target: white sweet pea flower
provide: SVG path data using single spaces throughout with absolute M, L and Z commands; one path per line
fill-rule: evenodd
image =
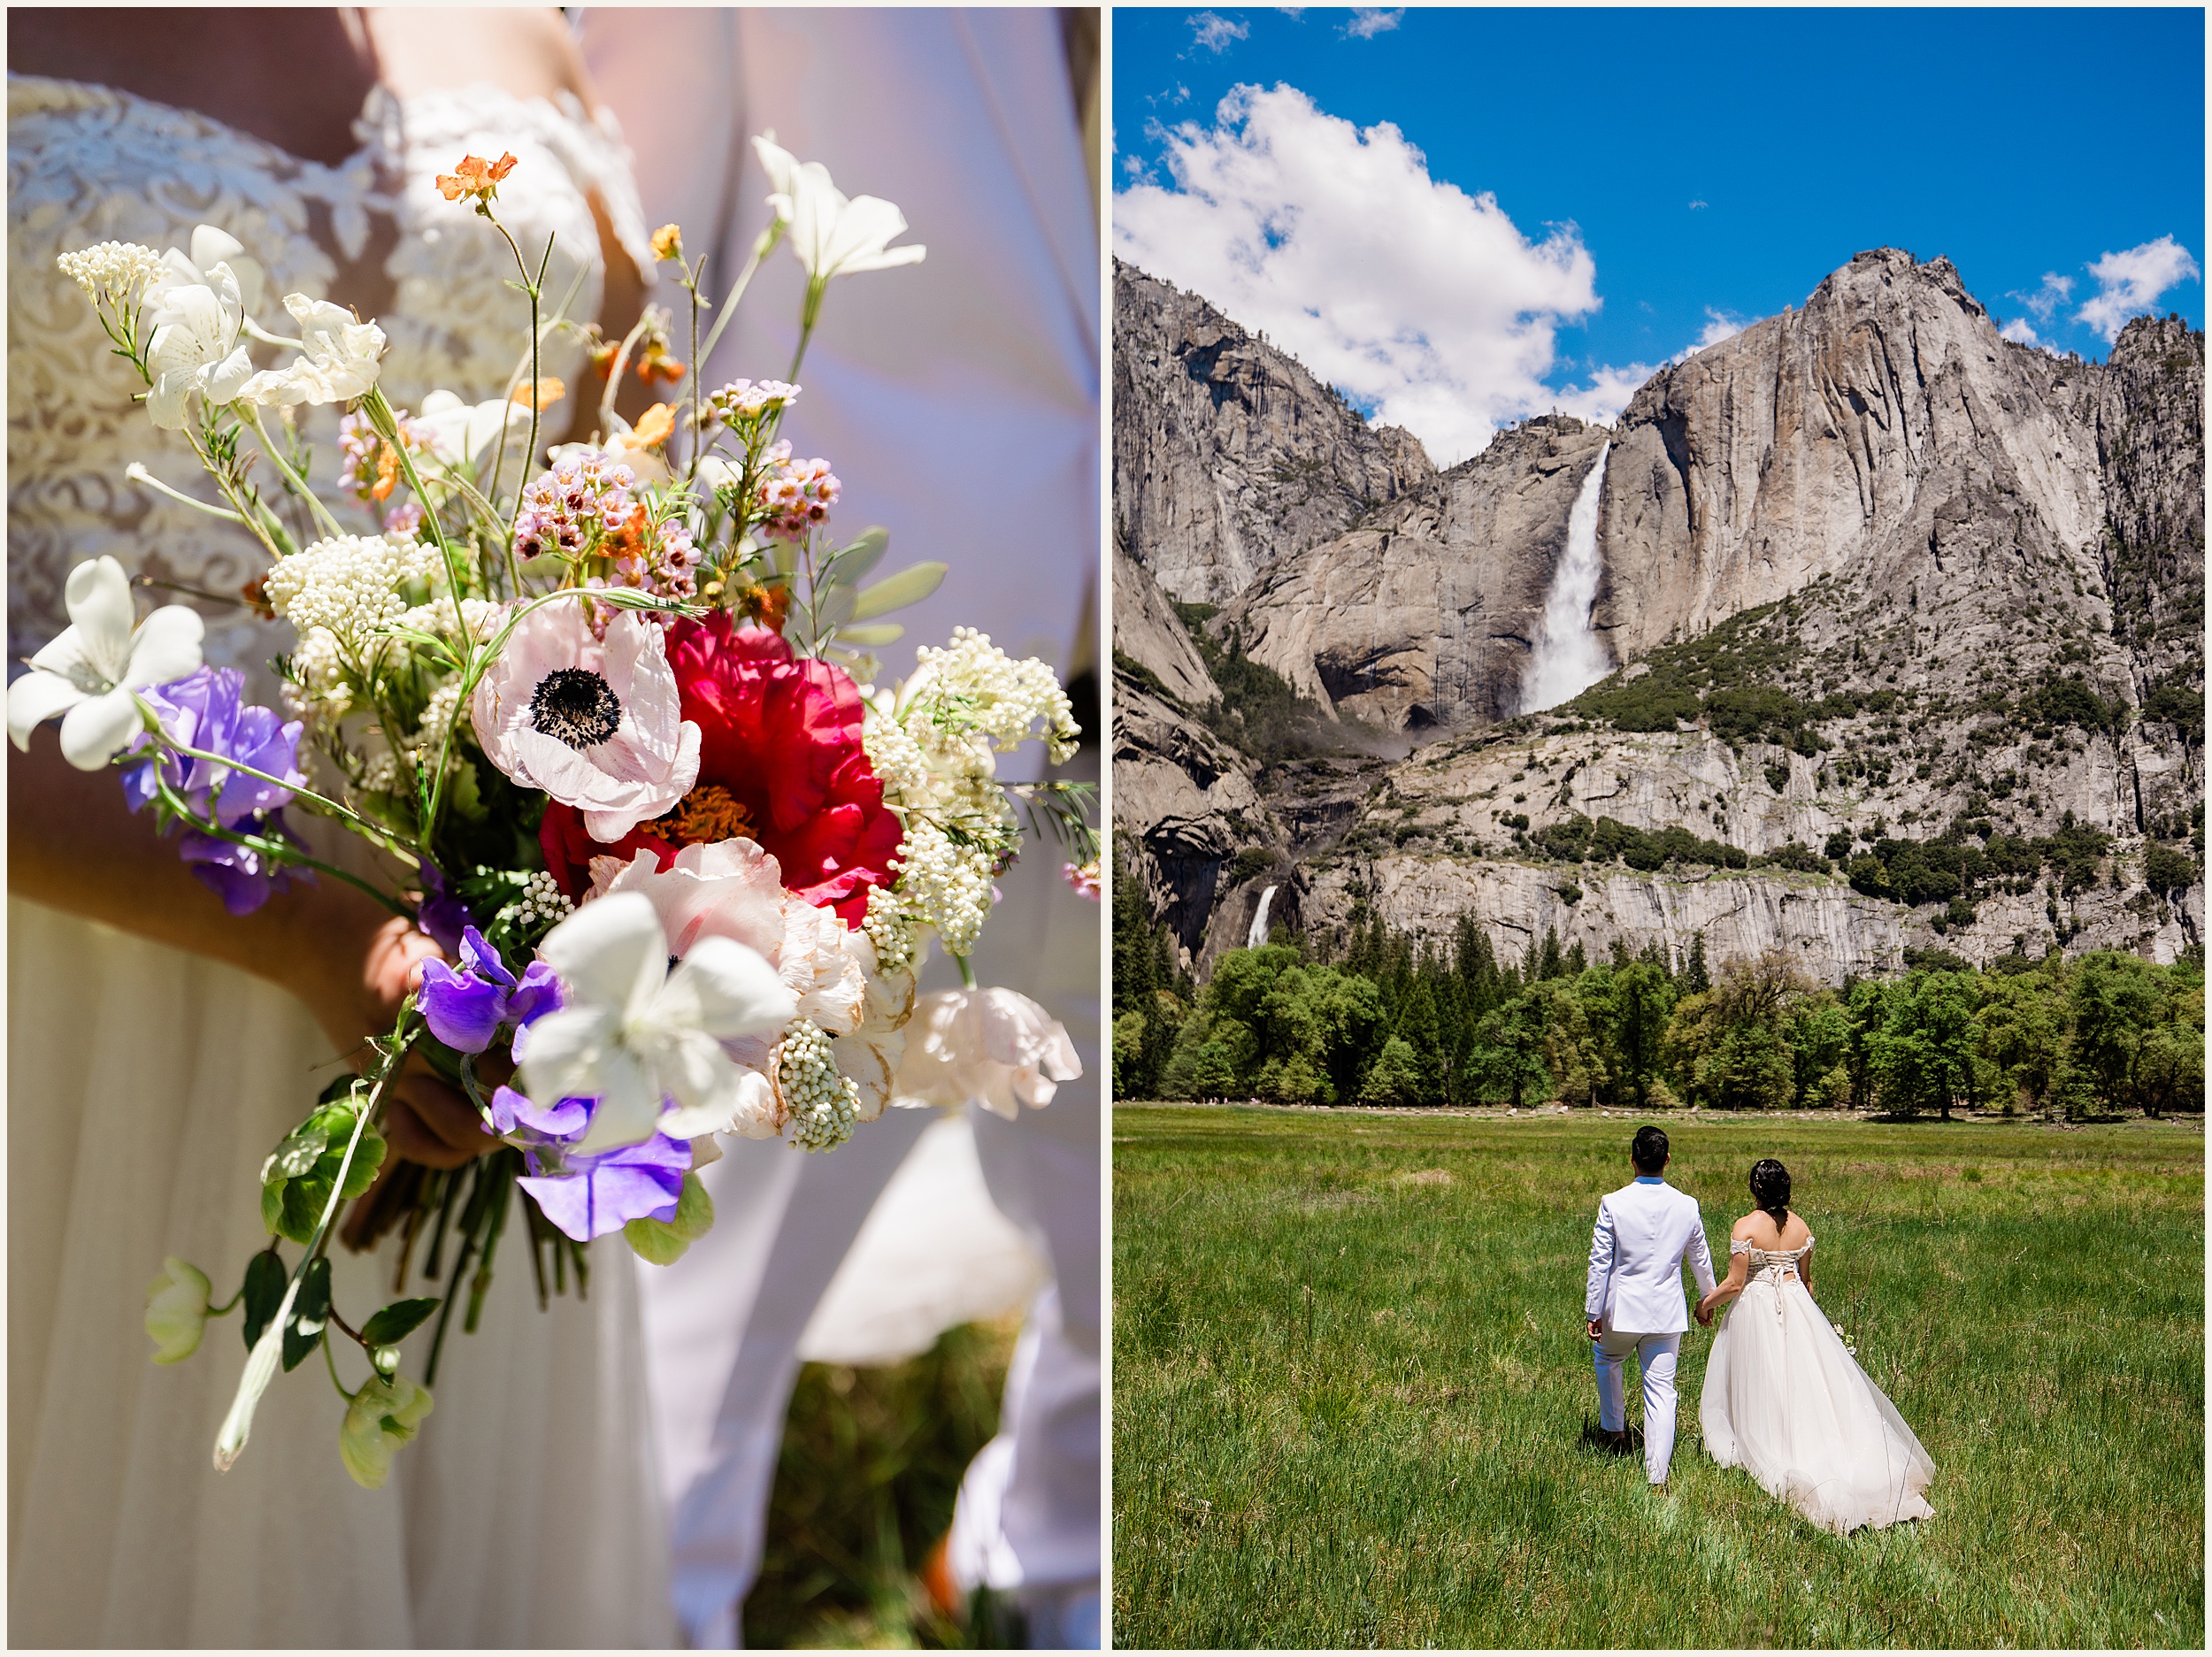
M 926 249 L 918 244 L 892 249 L 886 244 L 909 228 L 901 211 L 891 202 L 867 196 L 849 199 L 836 188 L 826 168 L 819 163 L 803 163 L 774 143 L 771 134 L 753 141 L 772 187 L 768 201 L 778 219 L 789 224 L 790 246 L 813 282 L 824 282 L 834 276 L 895 267 L 923 261 Z
M 134 632 L 134 610 L 127 578 L 113 556 L 81 563 L 69 575 L 64 596 L 73 624 L 30 659 L 31 671 L 8 688 L 8 735 L 19 750 L 27 750 L 30 731 L 50 717 L 65 714 L 59 738 L 64 756 L 77 768 L 96 771 L 124 749 L 143 727 L 134 692 L 184 677 L 200 668 L 204 623 L 197 613 L 180 604 L 158 608 Z
M 596 1098 L 600 1102 L 578 1150 L 589 1153 L 642 1141 L 657 1130 L 679 1139 L 731 1128 L 740 1108 L 742 1074 L 724 1051 L 722 1042 L 782 1029 L 792 1018 L 797 999 L 760 953 L 722 935 L 702 937 L 671 970 L 667 936 L 650 898 L 625 891 L 588 903 L 547 934 L 539 953 L 557 972 L 569 996 L 566 1006 L 532 1023 L 520 1060 L 519 1087 L 532 1099 Z
M 242 243 L 216 226 L 202 224 L 194 230 L 188 252 L 172 248 L 161 257 L 162 272 L 154 278 L 144 296 L 145 303 L 157 308 L 166 306 L 179 291 L 196 286 L 219 291 L 227 283 L 242 309 L 249 313 L 258 307 L 265 279 L 261 265 L 247 255 Z
M 263 407 L 348 402 L 363 395 L 374 385 L 387 338 L 376 324 L 361 322 L 343 307 L 297 293 L 287 295 L 285 304 L 301 329 L 301 355 L 281 369 L 255 372 L 234 395 Z
M 211 1281 L 195 1267 L 176 1257 L 165 1257 L 163 1272 L 149 1285 L 145 1327 L 157 1346 L 151 1361 L 161 1365 L 173 1364 L 191 1356 L 201 1343 L 210 1308 Z
M 1009 989 L 995 987 L 974 991 L 947 991 L 926 995 L 918 1002 L 896 1081 L 898 1105 L 960 1107 L 972 1101 L 1010 1120 L 1017 1116 L 1021 1105 L 1041 1109 L 1054 1098 L 1057 1083 L 1076 1078 L 1083 1072 L 1073 1045 L 1062 1025 L 1032 1000 Z
M 350 1399 L 341 1427 L 340 1449 L 342 1461 L 357 1484 L 369 1489 L 381 1488 L 388 1479 L 392 1460 L 399 1448 L 417 1436 L 421 1421 L 433 1411 L 434 1400 L 429 1391 L 403 1376 L 395 1375 L 388 1380 L 373 1375 Z
M 178 286 L 169 289 L 148 346 L 148 365 L 153 378 L 146 403 L 150 419 L 162 430 L 180 430 L 186 426 L 188 400 L 196 393 L 217 405 L 234 402 L 255 375 L 250 357 L 240 341 L 244 313 L 237 285 L 227 266 L 219 265 L 219 286 Z
M 518 455 L 531 425 L 531 410 L 527 403 L 500 397 L 470 406 L 449 390 L 431 391 L 409 422 L 410 431 L 422 441 L 432 461 L 443 467 L 467 465 L 480 476 L 486 457 L 495 450 L 503 432 L 515 441 L 511 446 Z

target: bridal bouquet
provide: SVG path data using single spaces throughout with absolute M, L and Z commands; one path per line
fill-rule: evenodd
M 263 327 L 261 270 L 237 240 L 202 225 L 187 251 L 107 242 L 61 260 L 144 384 L 148 416 L 191 441 L 225 505 L 193 502 L 257 539 L 271 562 L 242 599 L 296 637 L 276 662 L 283 710 L 249 704 L 241 672 L 202 664 L 199 614 L 173 604 L 136 621 L 131 584 L 111 557 L 79 564 L 65 594 L 72 622 L 9 690 L 11 738 L 58 714 L 64 756 L 82 769 L 109 768 L 234 915 L 318 875 L 358 885 L 442 946 L 358 1073 L 334 1082 L 261 1167 L 260 1215 L 271 1239 L 219 1309 L 204 1272 L 172 1257 L 152 1287 L 146 1323 L 161 1363 L 191 1355 L 210 1317 L 242 1306 L 248 1364 L 214 1451 L 219 1469 L 242 1453 L 263 1390 L 319 1350 L 346 1406 L 339 1447 L 354 1478 L 375 1487 L 432 1405 L 428 1388 L 400 1372 L 402 1339 L 435 1316 L 426 1382 L 458 1303 L 472 1330 L 511 1211 L 518 1207 L 539 1295 L 586 1288 L 588 1240 L 618 1230 L 648 1261 L 673 1261 L 714 1217 L 697 1173 L 726 1132 L 831 1151 L 889 1103 L 1041 1103 L 1079 1069 L 1064 1032 L 1023 996 L 975 987 L 965 963 L 1022 840 L 1021 817 L 1069 847 L 1079 883 L 1096 868 L 1086 788 L 1000 781 L 995 756 L 1036 739 L 1056 763 L 1076 746 L 1070 704 L 1052 671 L 964 628 L 890 685 L 870 653 L 902 634 L 884 616 L 934 591 L 945 566 L 925 563 L 874 580 L 887 536 L 871 528 L 841 543 L 826 526 L 841 487 L 825 460 L 799 458 L 778 433 L 832 280 L 920 260 L 895 205 L 838 193 L 826 172 L 758 139 L 775 213 L 703 345 L 703 280 L 672 225 L 653 238 L 688 299 L 692 362 L 703 361 L 764 257 L 787 240 L 808 272 L 798 354 L 786 380 L 741 380 L 653 406 L 632 426 L 613 408 L 626 370 L 678 384 L 671 314 L 652 310 L 618 343 L 582 329 L 609 376 L 593 440 L 540 452 L 544 415 L 565 390 L 538 373 L 541 342 L 571 322 L 541 292 L 551 244 L 533 266 L 495 211 L 512 157 L 464 158 L 439 186 L 491 222 L 513 252 L 533 326 L 507 397 L 472 405 L 442 390 L 402 410 L 377 385 L 383 332 L 330 303 L 288 295 L 291 334 Z M 384 1164 L 387 1090 L 407 1055 L 420 1054 L 475 1104 L 488 1152 L 454 1173 Z M 334 1303 L 327 1250 L 342 1204 L 366 1196 L 346 1228 L 357 1246 L 401 1231 L 396 1300 L 365 1313 Z M 288 813 L 326 816 L 371 844 L 396 872 L 383 884 L 316 857 Z M 343 404 L 335 488 L 317 493 L 295 409 Z M 971 988 L 916 1001 L 916 974 L 933 937 Z M 336 1358 L 349 1345 L 368 1373 L 349 1389 Z M 434 1296 L 404 1293 L 419 1249 Z

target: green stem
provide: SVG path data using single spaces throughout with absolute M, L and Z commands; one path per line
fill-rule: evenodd
M 157 779 L 157 795 L 167 809 L 193 825 L 196 831 L 233 844 L 241 845 L 272 858 L 315 870 L 358 888 L 398 917 L 412 919 L 415 913 L 402 901 L 385 894 L 368 882 L 272 837 L 249 835 L 227 828 L 214 819 L 199 817 L 165 780 Z
M 354 1400 L 355 1394 L 344 1388 L 336 1373 L 334 1362 L 334 1354 L 326 1334 L 319 1342 L 325 1354 L 327 1369 L 334 1386 L 349 1406 Z
M 266 432 L 259 408 L 251 404 L 241 404 L 251 410 L 250 419 L 265 455 L 292 490 L 304 500 L 311 515 L 330 536 L 341 536 L 346 533 L 334 518 L 308 487 L 303 478 L 294 472 Z
M 403 1002 L 366 1101 L 361 1106 L 310 1244 L 293 1272 L 275 1315 L 251 1352 L 236 1395 L 219 1432 L 213 1456 L 218 1471 L 227 1471 L 245 1448 L 255 1408 L 276 1371 L 280 1356 L 282 1338 L 307 1271 L 342 1206 L 348 1175 L 365 1133 L 381 1107 L 384 1092 L 412 1044 L 409 1027 L 417 1015 L 416 995 L 411 992 Z
M 142 716 L 165 748 L 178 755 L 207 762 L 260 780 L 321 806 L 388 848 L 420 861 L 420 855 L 397 844 L 389 832 L 340 803 L 303 786 L 266 773 L 229 756 L 214 754 L 175 741 L 160 727 L 158 719 L 142 697 L 134 695 Z
M 951 957 L 960 973 L 964 987 L 972 991 L 976 989 L 978 986 L 969 957 L 954 954 Z

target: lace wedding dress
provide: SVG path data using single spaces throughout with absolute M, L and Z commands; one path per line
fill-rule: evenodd
M 541 1314 L 522 1255 L 503 1262 L 477 1334 L 447 1339 L 432 1415 L 381 1492 L 354 1486 L 336 1454 L 341 1408 L 318 1363 L 277 1379 L 235 1469 L 216 1474 L 211 1447 L 245 1358 L 236 1316 L 215 1322 L 193 1360 L 157 1369 L 141 1322 L 146 1285 L 171 1253 L 207 1270 L 224 1297 L 262 1238 L 256 1206 L 258 1164 L 336 1069 L 328 1042 L 294 999 L 264 981 L 11 897 L 9 907 L 9 1636 L 15 1645 L 639 1646 L 670 1643 L 662 1508 L 654 1488 L 633 1274 L 617 1238 L 595 1245 L 589 1299 L 558 1298 Z M 211 495 L 181 436 L 157 432 L 130 398 L 137 386 L 55 256 L 107 239 L 184 247 L 201 221 L 229 230 L 265 269 L 269 294 L 325 295 L 347 266 L 369 278 L 389 346 L 381 382 L 400 406 L 442 386 L 472 401 L 499 395 L 527 339 L 504 243 L 433 184 L 465 151 L 522 158 L 501 192 L 501 215 L 528 249 L 558 234 L 546 288 L 555 302 L 581 276 L 571 315 L 596 316 L 603 277 L 595 198 L 641 270 L 651 267 L 620 138 L 582 111 L 480 88 L 404 97 L 373 92 L 355 129 L 361 148 L 340 166 L 307 162 L 206 118 L 103 88 L 18 76 L 9 79 L 9 655 L 27 655 L 66 624 L 60 592 L 75 563 L 107 552 L 134 571 L 219 595 L 261 573 L 262 555 L 234 528 L 126 480 L 131 460 L 187 493 Z M 262 662 L 289 644 L 282 628 L 211 607 L 206 657 L 245 670 L 258 698 L 275 693 Z M 371 1258 L 334 1251 L 340 1303 L 370 1308 L 392 1296 L 389 1248 Z M 324 484 L 335 473 L 334 410 L 304 422 Z M 556 338 L 543 368 L 574 383 L 579 348 Z
M 1812 1523 L 1836 1532 L 1932 1516 L 1925 1494 L 1934 1464 L 1893 1405 L 1857 1363 L 1798 1277 L 1798 1262 L 1815 1247 L 1810 1236 L 1800 1248 L 1786 1251 L 1764 1250 L 1741 1239 L 1732 1243 L 1731 1254 L 1748 1254 L 1748 1279 L 1712 1344 L 1701 1400 L 1701 1420 L 1705 1447 L 1721 1466 L 1744 1468 L 1770 1493 L 1793 1506 Z

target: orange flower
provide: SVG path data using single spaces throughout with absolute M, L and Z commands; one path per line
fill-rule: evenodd
M 372 497 L 380 502 L 389 498 L 395 488 L 400 474 L 400 459 L 397 450 L 388 444 L 380 449 L 377 478 L 371 490 Z
M 496 185 L 518 165 L 518 157 L 510 152 L 503 152 L 499 161 L 493 164 L 473 155 L 465 156 L 457 167 L 455 173 L 436 176 L 435 182 L 448 201 L 457 201 L 465 195 L 475 195 L 487 203 L 495 196 Z
M 735 838 L 754 838 L 757 832 L 747 809 L 724 787 L 715 784 L 700 784 L 672 809 L 646 825 L 646 830 L 678 845 L 710 844 Z
M 649 340 L 641 354 L 637 367 L 639 377 L 649 383 L 663 380 L 672 386 L 687 372 L 687 364 L 671 355 L 657 340 Z
M 565 384 L 557 377 L 542 377 L 536 381 L 534 387 L 520 387 L 513 394 L 511 402 L 526 408 L 543 409 L 565 396 Z
M 634 449 L 651 449 L 665 441 L 673 430 L 674 419 L 672 406 L 664 403 L 658 403 L 649 408 L 638 421 L 623 446 Z
M 651 249 L 657 259 L 664 261 L 680 258 L 681 252 L 680 232 L 678 225 L 670 223 L 655 231 L 650 240 Z
M 741 615 L 780 634 L 783 632 L 790 598 L 788 588 L 779 583 L 774 586 L 748 586 L 739 591 L 733 608 Z

